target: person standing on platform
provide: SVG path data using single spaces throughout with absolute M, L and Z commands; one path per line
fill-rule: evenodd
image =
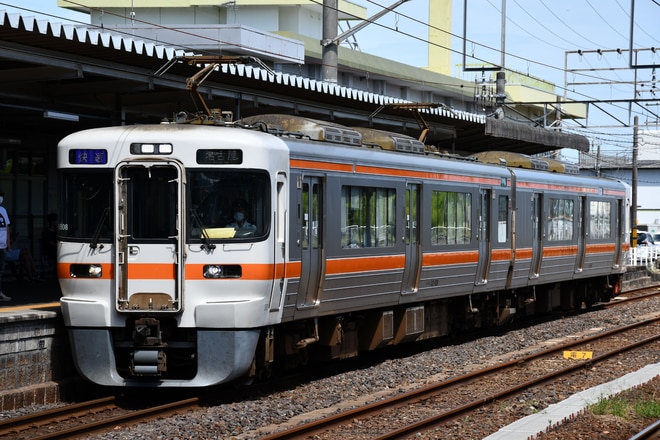
M 2 291 L 2 276 L 4 272 L 7 252 L 11 247 L 10 238 L 10 220 L 6 209 L 2 205 L 4 198 L 4 192 L 0 192 L 0 301 L 10 301 L 11 297 L 6 296 Z

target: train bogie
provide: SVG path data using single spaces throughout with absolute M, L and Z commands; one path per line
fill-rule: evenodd
M 270 119 L 265 116 L 239 122 L 239 127 L 170 124 L 89 130 L 66 137 L 59 145 L 62 201 L 58 276 L 63 290 L 62 307 L 77 366 L 83 376 L 95 383 L 113 386 L 206 386 L 247 376 L 268 377 L 275 365 L 298 366 L 312 359 L 345 359 L 361 352 L 490 325 L 501 325 L 518 317 L 563 308 L 579 308 L 607 298 L 620 284 L 627 229 L 626 186 L 614 181 L 485 164 L 472 160 L 430 154 L 426 147 L 414 139 L 288 117 Z M 267 134 L 244 128 L 251 125 L 266 129 Z

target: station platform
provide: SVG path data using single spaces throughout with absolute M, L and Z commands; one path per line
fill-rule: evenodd
M 0 301 L 0 313 L 14 307 L 35 304 L 53 303 L 56 302 L 58 306 L 61 295 L 61 291 L 57 279 L 53 278 L 42 279 L 37 281 L 20 280 L 10 277 L 4 276 L 2 282 L 2 292 L 7 296 L 11 297 L 12 301 Z
M 61 291 L 57 280 L 53 278 L 31 282 L 4 276 L 2 282 L 2 292 L 13 300 L 0 302 L 0 411 L 14 410 L 31 405 L 50 404 L 71 399 L 80 387 L 81 380 L 75 370 L 60 310 Z

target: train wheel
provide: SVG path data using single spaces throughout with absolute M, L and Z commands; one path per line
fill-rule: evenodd
M 273 362 L 268 362 L 264 364 L 263 363 L 261 370 L 260 369 L 259 379 L 262 380 L 266 380 L 271 378 L 272 377 L 274 368 L 273 367 Z
M 307 348 L 308 347 L 306 347 L 298 349 L 298 353 L 299 363 L 304 366 L 308 365 L 309 358 L 309 354 Z
M 622 280 L 620 279 L 618 279 L 616 283 L 612 286 L 612 293 L 611 295 L 613 298 L 619 296 L 621 292 L 621 286 Z

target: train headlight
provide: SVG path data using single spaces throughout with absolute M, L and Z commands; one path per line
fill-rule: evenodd
M 242 267 L 239 265 L 203 265 L 203 277 L 208 279 L 231 278 L 240 278 L 242 275 Z
M 221 278 L 222 276 L 223 271 L 222 270 L 222 266 L 211 265 L 208 265 L 204 266 L 204 277 L 207 278 Z
M 101 278 L 102 274 L 102 268 L 100 265 L 92 264 L 70 264 L 70 278 Z

